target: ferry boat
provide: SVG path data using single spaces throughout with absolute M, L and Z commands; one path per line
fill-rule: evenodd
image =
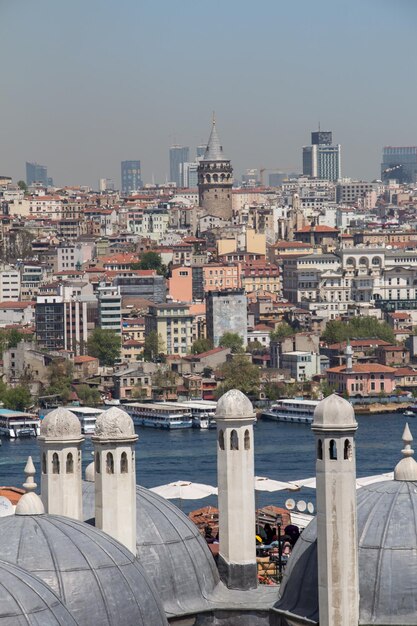
M 38 436 L 40 433 L 40 419 L 35 414 L 12 410 L 8 409 L 0 408 L 0 434 L 8 437 L 12 439 L 27 437 Z
M 192 420 L 192 427 L 194 428 L 206 430 L 216 428 L 215 414 L 216 410 L 217 402 L 205 400 L 190 400 L 177 403 L 191 410 Z
M 80 421 L 81 425 L 81 432 L 86 435 L 93 435 L 95 431 L 95 427 L 96 419 L 103 413 L 103 409 L 89 407 L 71 406 L 67 406 L 66 409 L 70 411 L 78 417 Z
M 290 422 L 309 424 L 312 424 L 315 409 L 318 404 L 318 401 L 299 399 L 283 399 L 272 405 L 270 409 L 266 410 L 261 413 L 261 417 L 266 420 Z
M 124 410 L 131 416 L 135 425 L 171 430 L 188 428 L 192 428 L 192 418 L 191 409 L 176 403 L 163 402 L 159 403 L 128 403 L 123 405 Z

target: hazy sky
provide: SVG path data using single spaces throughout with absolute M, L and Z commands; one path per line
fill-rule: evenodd
M 322 130 L 332 130 L 335 141 L 342 144 L 342 175 L 370 179 L 378 176 L 382 145 L 417 145 L 417 3 L 413 0 L 210 0 L 0 0 L 0 53 L 1 62 L 0 123 L 0 173 L 23 179 L 26 159 L 48 165 L 48 173 L 57 184 L 89 184 L 96 187 L 99 177 L 112 177 L 119 186 L 121 159 L 141 159 L 144 181 L 164 180 L 168 172 L 168 147 L 175 142 L 190 146 L 193 155 L 197 144 L 208 140 L 212 109 L 216 111 L 219 135 L 238 176 L 248 167 L 301 169 L 301 147 L 310 142 L 310 133 L 320 121 Z

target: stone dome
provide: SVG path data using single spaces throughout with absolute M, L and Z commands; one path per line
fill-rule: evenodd
M 0 518 L 0 557 L 9 563 L 19 565 L 47 583 L 69 610 L 77 623 L 84 626 L 118 626 L 122 624 L 140 626 L 161 626 L 167 623 L 157 592 L 139 562 L 127 548 L 103 532 L 85 523 L 65 517 L 52 515 L 16 516 Z
M 216 420 L 221 419 L 237 419 L 254 417 L 254 412 L 252 403 L 247 397 L 247 396 L 237 389 L 232 389 L 222 395 L 217 404 L 216 413 Z
M 45 583 L 22 568 L 0 561 L 0 626 L 21 626 L 26 625 L 37 626 L 41 624 L 45 626 L 78 626 L 76 622 L 58 597 Z
M 359 557 L 360 612 L 360 624 L 410 626 L 416 624 L 417 606 L 417 595 L 415 591 L 417 583 L 417 482 L 394 480 L 371 484 L 358 490 L 357 496 Z M 318 622 L 317 537 L 316 519 L 303 531 L 295 547 L 286 570 L 279 600 L 275 609 Z
M 76 415 L 67 409 L 60 407 L 51 411 L 42 419 L 40 429 L 40 436 L 49 439 L 79 439 L 82 437 L 81 432 L 81 426 L 80 421 Z
M 117 407 L 113 407 L 103 412 L 97 419 L 95 427 L 95 436 L 105 439 L 115 439 L 135 436 L 134 425 L 132 419 L 127 412 Z
M 138 485 L 136 498 L 137 506 L 137 547 L 138 557 L 146 572 L 154 583 L 162 600 L 165 612 L 170 615 L 179 615 L 201 611 L 209 608 L 207 600 L 219 582 L 219 576 L 213 557 L 195 524 L 171 502 Z M 83 482 L 83 509 L 85 519 L 94 518 L 94 482 Z
M 357 430 L 357 424 L 353 407 L 349 401 L 334 393 L 319 402 L 314 412 L 314 417 L 312 425 L 312 430 L 335 430 L 346 429 Z

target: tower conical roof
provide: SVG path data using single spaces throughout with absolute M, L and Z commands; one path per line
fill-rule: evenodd
M 206 149 L 204 156 L 204 161 L 222 161 L 227 160 L 223 153 L 223 149 L 217 132 L 215 119 L 213 116 L 212 128 L 208 143 Z

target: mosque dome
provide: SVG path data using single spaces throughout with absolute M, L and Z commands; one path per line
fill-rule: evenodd
M 97 419 L 95 427 L 95 436 L 104 439 L 115 439 L 135 436 L 134 424 L 127 412 L 117 407 L 113 407 L 103 412 Z
M 251 401 L 240 390 L 232 389 L 222 395 L 217 404 L 216 413 L 216 420 L 227 419 L 234 419 L 249 418 L 254 416 L 254 410 Z
M 160 626 L 167 623 L 158 595 L 140 563 L 129 550 L 108 535 L 86 523 L 55 515 L 17 515 L 0 518 L 0 557 L 7 562 L 22 567 L 44 581 L 58 595 L 78 624 L 85 626 L 117 626 L 121 624 L 143 626 Z M 49 624 L 46 620 L 41 624 Z
M 213 558 L 196 525 L 172 503 L 158 495 L 138 485 L 136 494 L 137 512 L 137 549 L 138 557 L 144 569 L 155 585 L 167 614 L 178 615 L 200 611 L 207 607 L 206 601 L 219 582 L 219 575 Z M 94 517 L 94 482 L 83 482 L 83 511 L 86 520 Z
M 49 439 L 77 439 L 81 438 L 81 426 L 80 421 L 77 416 L 67 409 L 60 407 L 48 413 L 41 421 L 40 436 Z
M 417 611 L 417 596 L 415 592 L 417 564 L 417 482 L 404 480 L 389 480 L 362 487 L 357 494 L 359 562 L 360 624 L 415 626 Z M 318 622 L 317 535 L 316 520 L 313 520 L 301 535 L 294 549 L 285 574 L 280 599 L 275 607 L 280 610 Z
M 0 626 L 21 626 L 25 624 L 33 625 L 41 624 L 45 626 L 78 626 L 76 622 L 62 602 L 45 583 L 22 568 L 0 561 Z

